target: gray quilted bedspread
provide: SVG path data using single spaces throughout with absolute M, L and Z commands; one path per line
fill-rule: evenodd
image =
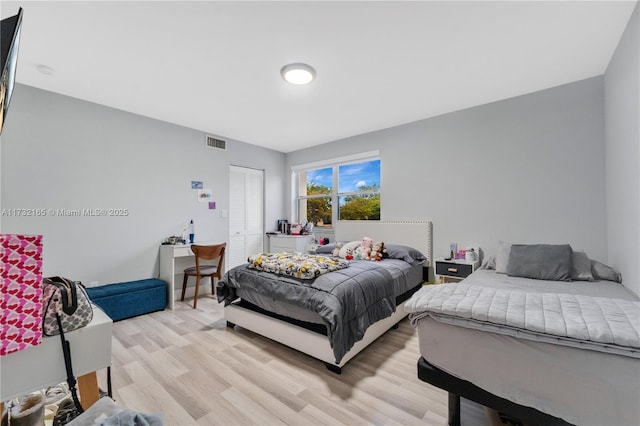
M 224 278 L 218 282 L 217 289 L 218 301 L 228 304 L 237 299 L 235 288 L 244 288 L 280 301 L 284 301 L 318 313 L 326 323 L 328 337 L 336 359 L 336 363 L 340 362 L 345 353 L 358 341 L 362 339 L 367 328 L 372 324 L 395 313 L 395 295 L 390 272 L 376 262 L 366 261 L 353 261 L 347 268 L 321 275 L 312 281 L 250 269 L 247 265 L 238 266 L 227 272 Z
M 424 286 L 404 305 L 412 324 L 427 315 L 441 322 L 533 340 L 582 348 L 632 357 L 640 359 L 640 302 L 636 301 L 582 295 L 555 293 L 536 293 L 510 289 L 501 289 L 457 283 L 453 284 Z

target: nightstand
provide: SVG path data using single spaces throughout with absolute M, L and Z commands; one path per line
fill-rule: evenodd
M 467 261 L 462 259 L 456 260 L 446 260 L 442 257 L 435 259 L 435 273 L 436 281 L 441 283 L 452 282 L 456 282 L 460 281 L 468 276 L 480 267 L 480 261 Z

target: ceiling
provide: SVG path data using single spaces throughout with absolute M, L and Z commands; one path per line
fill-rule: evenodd
M 637 1 L 479 1 L 347 2 L 343 1 L 221 2 L 122 1 L 0 2 L 2 19 L 15 14 L 20 6 L 25 10 L 17 76 L 17 82 L 229 138 L 286 152 L 524 94 L 603 74 Z M 317 70 L 317 80 L 306 86 L 295 86 L 282 81 L 280 67 L 291 62 L 306 62 Z M 53 68 L 52 76 L 38 71 L 38 64 Z

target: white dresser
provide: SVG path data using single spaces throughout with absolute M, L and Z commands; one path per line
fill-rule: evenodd
M 313 241 L 313 237 L 309 235 L 304 235 L 300 236 L 296 235 L 269 235 L 269 247 L 268 251 L 272 253 L 289 252 L 299 252 L 304 253 L 307 245 Z

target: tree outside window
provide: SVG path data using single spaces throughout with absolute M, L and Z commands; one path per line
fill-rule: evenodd
M 308 221 L 319 227 L 331 227 L 333 222 L 337 219 L 344 220 L 380 220 L 380 159 L 332 166 L 319 169 L 312 169 L 304 171 L 298 173 L 298 216 L 300 222 Z M 337 205 L 337 212 L 332 208 Z
M 311 198 L 306 199 L 306 208 L 307 220 L 317 226 L 332 225 L 332 204 L 331 196 L 321 196 L 323 197 Z M 331 189 L 311 182 L 307 184 L 307 195 L 313 196 L 318 195 L 324 195 L 331 194 Z

